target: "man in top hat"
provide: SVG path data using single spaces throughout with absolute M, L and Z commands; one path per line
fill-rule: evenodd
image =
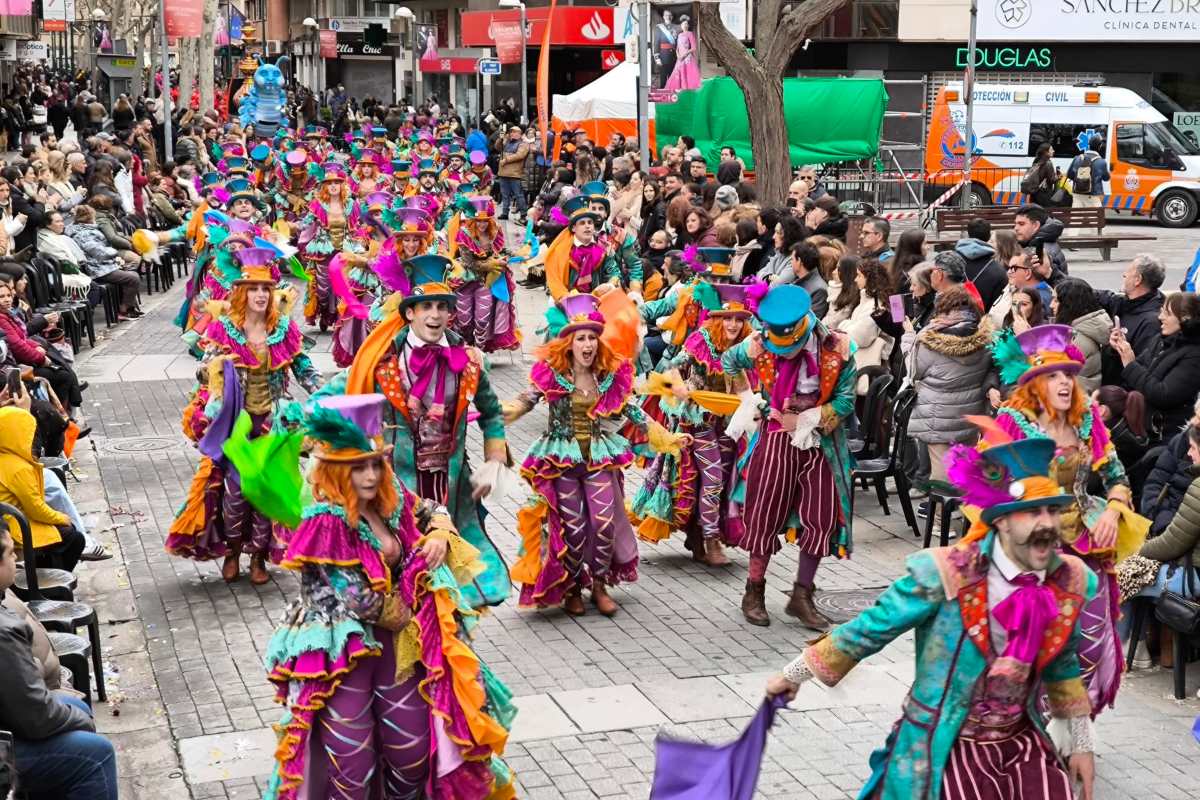
M 328 141 L 328 135 L 325 129 L 315 124 L 310 124 L 305 127 L 304 136 L 304 145 L 313 159 L 319 163 L 324 161 L 333 150 Z
M 496 219 L 494 201 L 484 194 L 467 197 L 460 196 L 455 204 L 460 208 L 447 227 L 449 257 L 457 263 L 450 282 L 457 295 L 457 330 L 467 341 L 486 352 L 518 349 L 520 344 L 513 301 L 514 286 L 504 249 L 504 235 Z
M 456 192 L 465 179 L 466 171 L 466 152 L 461 145 L 453 144 L 448 150 L 446 159 L 447 165 L 439 175 L 439 182 L 445 192 L 450 193 Z
M 230 215 L 235 218 L 252 224 L 258 220 L 265 208 L 258 192 L 247 177 L 238 177 L 226 182 L 225 188 L 229 195 L 227 205 Z
M 407 262 L 412 289 L 400 302 L 398 312 L 385 317 L 359 349 L 349 370 L 334 377 L 317 395 L 383 393 L 390 401 L 385 413 L 385 436 L 394 447 L 393 467 L 410 491 L 447 507 L 460 534 L 479 550 L 486 569 L 471 586 L 463 589 L 465 598 L 474 606 L 499 603 L 508 596 L 510 588 L 506 565 L 484 532 L 479 500 L 488 494 L 509 461 L 501 405 L 491 385 L 483 352 L 467 344 L 450 328 L 456 299 L 446 277 L 452 263 L 443 256 L 421 255 Z M 472 405 L 479 415 L 477 422 L 483 433 L 484 462 L 474 475 L 466 454 L 468 413 Z
M 957 799 L 1024 798 L 1063 800 L 1073 798 L 1073 778 L 1082 781 L 1082 798 L 1092 798 L 1094 767 L 1091 705 L 1082 679 L 1078 652 L 1081 642 L 1080 611 L 1097 590 L 1097 577 L 1077 557 L 1059 552 L 1061 510 L 1074 500 L 1048 475 L 1055 448 L 1053 440 L 1041 437 L 1005 442 L 990 433 L 980 451 L 960 444 L 951 452 L 949 469 L 964 497 L 964 513 L 974 522 L 968 535 L 954 546 L 921 550 L 908 557 L 906 574 L 886 589 L 871 608 L 817 640 L 767 685 L 768 695 L 794 696 L 799 686 L 814 676 L 828 686 L 836 685 L 853 667 L 911 629 L 916 633 L 915 680 L 885 746 L 871 757 L 872 773 L 860 797 Z M 1052 744 L 1042 712 L 1044 697 L 1056 734 Z M 1068 758 L 1064 765 L 1054 745 Z
M 611 204 L 608 195 L 607 184 L 603 181 L 592 181 L 581 187 L 581 193 L 588 198 L 590 208 L 600 219 L 597 237 L 614 260 L 620 275 L 620 283 L 636 301 L 640 301 L 643 282 L 643 270 L 641 258 L 638 254 L 635 233 L 613 224 L 610 218 Z
M 663 297 L 639 305 L 639 314 L 648 329 L 657 328 L 666 344 L 656 356 L 648 346 L 639 354 L 639 370 L 644 373 L 654 369 L 667 369 L 666 363 L 678 355 L 682 346 L 699 328 L 709 310 L 720 304 L 714 286 L 719 276 L 729 276 L 729 265 L 735 251 L 731 248 L 702 248 L 690 247 L 683 251 L 672 251 L 671 258 L 681 261 L 684 275 Z
M 416 194 L 427 196 L 437 201 L 437 212 L 432 214 L 436 218 L 445 204 L 442 194 L 438 187 L 438 178 L 439 172 L 437 162 L 427 158 L 420 161 Z
M 761 302 L 756 313 L 763 329 L 722 355 L 722 365 L 726 373 L 754 371 L 759 391 L 743 391 L 742 404 L 731 420 L 726 433 L 734 439 L 757 428 L 740 485 L 734 489 L 734 499 L 740 504 L 745 532 L 739 545 L 750 553 L 749 576 L 741 606 L 746 621 L 764 627 L 770 622 L 765 605 L 765 575 L 771 556 L 781 549 L 780 539 L 786 534 L 800 550 L 797 574 L 786 612 L 814 630 L 825 630 L 829 623 L 813 604 L 814 577 L 823 556 L 847 557 L 851 549 L 851 461 L 842 421 L 854 411 L 856 376 L 852 342 L 845 334 L 827 329 L 811 311 L 811 299 L 804 289 L 790 284 L 773 287 Z
M 593 211 L 588 196 L 578 195 L 563 203 L 563 211 L 568 217 L 568 227 L 560 232 L 548 249 L 545 257 L 547 285 L 556 302 L 571 291 L 588 293 L 605 283 L 619 283 L 619 272 L 614 259 L 597 237 L 597 232 L 602 220 L 599 214 Z
M 409 160 L 400 158 L 392 159 L 392 172 L 393 190 L 396 195 L 402 197 L 408 197 L 415 193 L 416 189 L 412 177 L 412 165 Z
M 472 191 L 482 193 L 490 193 L 494 178 L 492 171 L 488 165 L 486 153 L 480 150 L 472 150 L 468 156 L 469 170 L 468 180 L 473 176 L 477 182 Z

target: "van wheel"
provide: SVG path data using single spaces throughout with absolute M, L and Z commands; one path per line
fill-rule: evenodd
M 1155 206 L 1155 213 L 1161 225 L 1172 228 L 1183 228 L 1190 227 L 1195 221 L 1200 210 L 1195 196 L 1189 192 L 1181 190 L 1169 190 L 1158 197 Z
M 972 209 L 976 209 L 992 205 L 993 199 L 991 192 L 983 185 L 976 183 L 972 183 L 968 193 L 968 207 Z

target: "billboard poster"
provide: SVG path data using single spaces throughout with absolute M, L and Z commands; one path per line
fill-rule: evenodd
M 687 4 L 659 5 L 651 6 L 650 52 L 652 77 L 650 99 L 654 102 L 673 102 L 675 93 L 682 90 L 697 89 L 701 86 L 698 34 L 694 4 Z

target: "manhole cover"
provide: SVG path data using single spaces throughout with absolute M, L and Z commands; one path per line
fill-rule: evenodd
M 111 451 L 125 453 L 139 453 L 159 451 L 177 447 L 182 443 L 179 439 L 166 437 L 135 437 L 108 441 L 107 448 Z
M 882 592 L 881 587 L 857 590 L 819 590 L 814 596 L 814 605 L 823 613 L 835 622 L 846 622 L 871 606 Z

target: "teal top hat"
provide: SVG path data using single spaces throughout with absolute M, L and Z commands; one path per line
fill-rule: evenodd
M 224 159 L 226 171 L 230 173 L 237 172 L 248 172 L 250 167 L 246 158 L 239 156 L 231 156 Z
M 402 177 L 406 177 L 411 175 L 411 162 L 404 159 L 393 159 L 391 163 L 394 175 L 398 175 Z
M 603 222 L 599 214 L 591 210 L 590 205 L 591 198 L 581 194 L 573 197 L 564 202 L 562 207 L 570 222 L 571 226 L 584 219 L 591 219 L 597 226 Z
M 250 152 L 250 158 L 256 162 L 265 162 L 269 160 L 272 152 L 271 148 L 266 143 L 260 143 L 253 148 Z
M 457 298 L 448 285 L 447 275 L 454 265 L 449 259 L 441 255 L 425 254 L 406 260 L 405 265 L 409 272 L 410 284 L 414 287 L 410 295 L 402 299 L 399 306 L 401 310 L 422 301 L 446 302 L 453 307 Z
M 261 207 L 262 203 L 257 191 L 251 182 L 245 178 L 235 178 L 226 183 L 225 188 L 229 193 L 230 197 L 228 202 L 231 204 L 239 200 L 247 200 L 251 202 L 255 205 Z
M 806 343 L 816 320 L 811 314 L 811 297 L 804 288 L 791 284 L 773 286 L 759 304 L 757 315 L 765 329 L 764 346 L 769 352 L 786 357 L 793 355 Z
M 225 178 L 220 173 L 215 171 L 204 173 L 201 177 L 202 186 L 207 187 L 219 186 Z
M 734 248 L 718 247 L 701 247 L 697 248 L 700 261 L 706 266 L 707 273 L 713 277 L 728 277 L 733 272 L 730 265 L 735 253 Z
M 436 163 L 431 159 L 421 159 L 419 162 L 419 175 L 432 175 L 436 176 L 438 173 L 438 169 Z
M 1057 446 L 1054 440 L 1046 437 L 1031 437 L 1004 444 L 994 445 L 979 452 L 981 462 L 969 475 L 957 469 L 954 474 L 963 481 L 964 500 L 973 505 L 982 505 L 981 519 L 989 524 L 998 517 L 1017 511 L 1043 507 L 1064 507 L 1074 502 L 1074 496 L 1061 490 L 1049 476 L 1050 466 Z M 1002 495 L 1007 495 L 1006 501 L 998 502 Z M 955 461 L 961 457 L 956 453 Z
M 599 180 L 588 182 L 581 187 L 581 194 L 588 198 L 589 202 L 600 203 L 604 206 L 606 216 L 609 211 L 611 206 L 607 194 L 608 188 L 606 182 Z

